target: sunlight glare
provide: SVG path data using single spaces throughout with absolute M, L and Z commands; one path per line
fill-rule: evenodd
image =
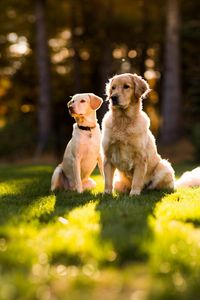
M 70 52 L 67 48 L 63 48 L 63 49 L 52 56 L 52 61 L 53 63 L 57 63 L 62 62 L 62 61 L 70 56 Z
M 26 55 L 30 53 L 30 48 L 29 50 L 28 43 L 25 41 L 19 41 L 19 42 L 14 44 L 9 47 L 10 53 L 15 56 L 19 56 Z
M 153 68 L 155 65 L 155 63 L 153 59 L 152 59 L 149 58 L 145 60 L 145 65 L 149 68 Z
M 65 39 L 66 40 L 71 38 L 71 31 L 68 29 L 63 31 L 60 33 L 61 38 Z
M 35 110 L 35 106 L 30 104 L 23 104 L 20 109 L 21 109 L 22 112 L 25 113 L 33 112 Z
M 125 46 L 120 46 L 122 47 L 118 47 L 113 50 L 112 54 L 115 59 L 123 59 L 121 58 L 126 57 L 127 53 L 127 50 Z
M 0 129 L 4 128 L 5 127 L 7 123 L 5 119 L 4 118 L 0 118 Z
M 54 38 L 50 39 L 48 43 L 51 48 L 53 48 L 54 51 L 56 51 L 60 49 L 66 45 L 66 40 L 65 40 L 62 38 Z
M 85 50 L 81 50 L 80 55 L 81 59 L 85 61 L 86 61 L 90 58 L 90 54 L 88 50 L 84 49 Z
M 12 43 L 16 43 L 18 38 L 18 35 L 16 33 L 12 32 L 7 35 L 7 40 Z
M 144 73 L 144 77 L 148 80 L 155 78 L 157 78 L 157 75 L 155 71 L 153 70 L 148 70 Z
M 129 50 L 128 55 L 128 57 L 132 59 L 136 57 L 137 57 L 137 51 L 133 49 L 131 50 Z

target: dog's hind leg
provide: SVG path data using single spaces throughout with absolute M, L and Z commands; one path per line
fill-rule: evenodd
M 51 190 L 52 192 L 58 189 L 63 189 L 68 190 L 69 188 L 68 180 L 67 179 L 62 169 L 62 166 L 60 165 L 58 165 L 54 171 L 52 176 L 51 183 Z
M 148 185 L 147 189 L 165 189 L 174 190 L 175 179 L 174 175 L 174 171 L 170 163 L 166 160 L 162 159 L 155 168 L 154 173 L 151 179 L 151 183 Z

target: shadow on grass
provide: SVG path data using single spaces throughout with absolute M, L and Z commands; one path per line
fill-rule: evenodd
M 156 203 L 160 201 L 167 192 L 161 191 L 145 191 L 142 195 L 134 197 L 130 197 L 126 195 L 119 195 L 113 196 L 100 193 L 97 194 L 89 192 L 85 192 L 81 195 L 74 192 L 60 192 L 55 195 L 49 193 L 50 181 L 52 170 L 50 167 L 30 166 L 31 167 L 27 167 L 6 168 L 4 174 L 5 181 L 9 183 L 10 190 L 6 191 L 1 198 L 0 203 L 0 224 L 4 224 L 10 220 L 15 224 L 22 220 L 26 222 L 37 220 L 40 225 L 47 223 L 56 223 L 59 217 L 67 217 L 74 209 L 83 208 L 90 203 L 94 204 L 95 210 L 99 217 L 99 221 L 100 230 L 98 238 L 100 241 L 99 245 L 103 247 L 103 244 L 110 243 L 114 252 L 113 259 L 117 264 L 122 264 L 131 261 L 144 261 L 147 256 L 145 248 L 145 244 L 151 237 L 151 232 L 148 225 L 148 218 L 153 213 Z M 52 210 L 42 210 L 38 213 L 35 213 L 25 216 L 27 209 L 36 204 L 36 210 L 39 210 L 42 205 L 42 197 L 47 197 L 47 201 L 52 201 Z M 12 179 L 14 183 L 12 191 Z M 38 198 L 40 202 L 37 204 Z
M 155 206 L 162 198 L 167 193 L 163 191 L 151 191 L 149 192 L 144 192 L 141 196 L 130 197 L 127 195 L 119 195 L 115 197 L 100 195 L 100 200 L 96 208 L 100 212 L 101 232 L 101 239 L 111 242 L 116 254 L 116 264 L 122 264 L 127 263 L 130 261 L 144 261 L 147 259 L 146 244 L 151 237 L 151 231 L 148 224 L 148 218 L 153 213 Z
M 85 192 L 81 194 L 77 194 L 76 192 L 66 191 L 60 191 L 53 194 L 53 193 L 50 195 L 55 195 L 56 200 L 55 202 L 54 209 L 55 210 L 50 213 L 44 214 L 40 216 L 40 222 L 48 223 L 49 222 L 58 217 L 65 215 L 74 209 L 85 205 L 90 202 L 95 202 L 97 197 L 93 194 L 89 192 Z
M 151 237 L 151 231 L 148 225 L 148 217 L 152 214 L 156 204 L 159 202 L 166 193 L 165 191 L 151 191 L 145 192 L 140 196 L 130 197 L 127 195 L 118 195 L 114 196 L 108 195 L 103 195 L 102 193 L 94 194 L 89 192 L 85 192 L 80 195 L 74 192 L 57 192 L 54 210 L 51 214 L 42 215 L 40 218 L 40 222 L 49 222 L 54 218 L 56 219 L 61 216 L 67 215 L 74 209 L 83 207 L 90 203 L 94 203 L 96 212 L 98 212 L 100 217 L 99 221 L 100 227 L 100 245 L 107 243 L 112 244 L 113 254 L 113 261 L 111 257 L 112 264 L 115 263 L 120 265 L 132 261 L 144 261 L 147 259 L 146 244 Z

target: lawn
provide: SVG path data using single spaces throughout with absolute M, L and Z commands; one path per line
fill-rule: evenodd
M 97 183 L 97 187 L 92 193 L 86 192 L 81 195 L 70 192 L 50 193 L 49 188 L 53 166 L 18 166 L 2 167 L 0 173 L 0 300 L 58 300 L 62 299 L 83 300 L 87 299 L 94 300 L 139 300 L 176 299 L 195 300 L 199 298 L 200 292 L 200 188 L 192 189 L 181 189 L 169 195 L 164 191 L 144 192 L 141 196 L 131 197 L 118 195 L 110 196 L 102 194 L 103 188 L 103 180 L 97 173 L 93 177 Z M 177 174 L 190 167 L 182 165 L 177 168 Z

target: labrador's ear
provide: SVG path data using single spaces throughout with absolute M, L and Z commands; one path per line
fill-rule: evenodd
M 99 97 L 92 93 L 89 94 L 90 100 L 90 105 L 93 110 L 95 110 L 99 109 L 103 102 L 102 98 Z
M 141 97 L 142 99 L 146 97 L 149 92 L 151 91 L 148 84 L 142 77 L 137 75 L 138 74 L 130 74 L 131 77 L 134 83 L 134 91 L 135 97 L 138 101 Z

